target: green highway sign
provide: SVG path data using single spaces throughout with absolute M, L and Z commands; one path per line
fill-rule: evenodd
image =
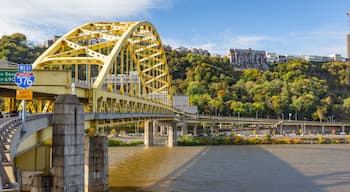
M 15 84 L 14 77 L 17 71 L 15 70 L 0 70 L 0 84 Z

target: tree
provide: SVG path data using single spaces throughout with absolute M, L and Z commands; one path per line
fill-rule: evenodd
M 325 107 L 317 107 L 317 109 L 312 115 L 313 119 L 317 120 L 315 119 L 317 119 L 321 121 L 323 121 L 327 119 L 326 115 L 327 113 L 327 108 Z
M 25 35 L 20 33 L 16 33 L 9 36 L 5 35 L 1 37 L 0 42 L 0 59 L 2 60 L 6 60 L 17 63 L 33 63 L 36 58 L 44 51 L 44 48 L 35 47 L 30 49 L 27 45 L 27 39 Z
M 348 114 L 350 114 L 350 97 L 349 97 L 345 99 L 344 100 L 343 105 L 344 111 Z
M 194 82 L 190 82 L 187 88 L 187 94 L 189 95 L 198 94 L 202 94 L 204 93 L 204 89 L 202 85 L 198 82 L 196 81 L 192 81 Z

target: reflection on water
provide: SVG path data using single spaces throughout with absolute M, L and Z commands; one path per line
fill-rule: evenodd
M 221 146 L 199 147 L 180 147 L 170 148 L 162 147 L 146 148 L 140 147 L 110 148 L 110 192 L 118 192 L 190 192 L 194 191 L 209 192 L 229 192 L 233 191 L 262 192 L 294 192 L 298 191 L 317 192 L 350 192 L 350 145 L 260 145 L 258 146 Z
M 197 156 L 207 148 L 205 147 L 190 147 L 182 148 L 174 147 L 176 148 L 158 147 L 147 148 L 139 147 L 109 147 L 110 169 L 109 181 L 110 185 L 110 191 L 115 192 L 123 191 L 127 192 L 136 191 L 146 192 L 145 187 L 152 185 L 176 171 L 176 170 L 189 163 Z

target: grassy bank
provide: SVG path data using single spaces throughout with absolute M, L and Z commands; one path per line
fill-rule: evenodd
M 316 137 L 311 137 L 289 138 L 272 138 L 269 134 L 264 137 L 244 137 L 238 136 L 232 135 L 234 136 L 227 136 L 205 137 L 191 137 L 185 136 L 181 137 L 178 141 L 178 146 L 185 146 L 208 145 L 245 145 L 268 144 L 338 144 L 343 143 L 350 144 L 350 138 L 349 136 L 342 138 L 320 137 L 314 136 Z
M 109 139 L 108 142 L 108 146 L 113 146 L 111 147 L 118 146 L 135 146 L 143 144 L 143 141 L 139 141 L 125 142 L 115 139 Z

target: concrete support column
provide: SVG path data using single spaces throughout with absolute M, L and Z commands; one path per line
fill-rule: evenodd
M 138 120 L 135 124 L 135 135 L 138 135 L 139 133 L 139 124 Z
M 168 125 L 168 140 L 167 145 L 168 147 L 172 147 L 177 145 L 177 130 L 176 123 L 172 123 L 169 127 Z
M 345 130 L 345 126 L 342 126 L 342 131 L 344 134 Z
M 183 121 L 182 124 L 181 129 L 182 135 L 187 135 L 188 133 L 187 125 L 185 121 Z
M 323 124 L 322 127 L 322 135 L 325 134 L 325 128 Z
M 109 188 L 108 180 L 108 140 L 106 136 L 94 136 L 92 137 L 87 137 L 85 141 L 85 169 L 86 173 L 85 178 L 85 191 L 90 192 L 107 192 Z
M 214 125 L 210 125 L 210 130 L 211 136 L 215 136 L 213 135 L 214 131 Z
M 168 139 L 167 146 L 169 147 L 173 147 L 174 145 L 174 130 L 173 132 L 174 128 L 170 126 L 168 128 Z
M 197 136 L 197 129 L 198 125 L 196 124 L 195 123 L 193 130 L 193 135 L 196 136 Z
M 152 124 L 153 122 L 152 127 L 152 131 L 153 137 L 158 136 L 158 132 L 157 121 L 153 121 Z
M 283 124 L 281 122 L 280 127 L 280 135 L 283 135 Z
M 144 146 L 147 147 L 152 146 L 153 144 L 153 140 L 152 127 L 150 123 L 150 121 L 145 121 L 144 124 Z
M 165 135 L 166 130 L 165 129 L 165 125 L 162 123 L 160 126 L 160 135 L 163 135 L 161 136 Z
M 53 186 L 52 188 L 53 192 L 83 192 L 84 190 L 84 116 L 83 107 L 75 95 L 59 95 L 56 100 L 55 103 L 53 119 L 52 150 L 52 166 L 51 173 L 53 177 Z

